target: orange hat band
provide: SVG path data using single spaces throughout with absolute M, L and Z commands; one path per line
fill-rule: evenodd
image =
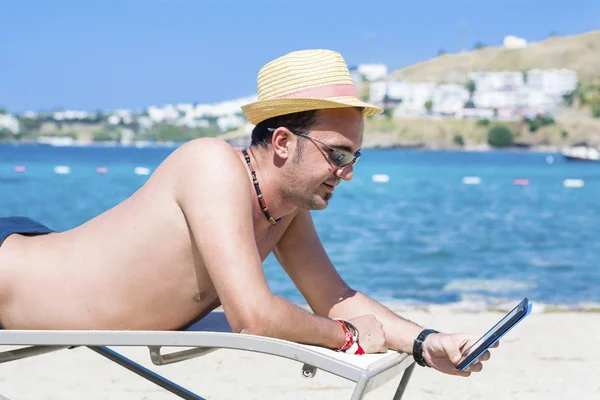
M 290 93 L 275 97 L 276 98 L 313 98 L 322 99 L 336 97 L 346 97 L 344 96 L 358 97 L 354 84 L 331 84 L 321 86 L 303 89 Z

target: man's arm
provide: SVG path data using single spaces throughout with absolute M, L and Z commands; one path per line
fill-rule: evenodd
M 383 326 L 388 347 L 412 355 L 414 341 L 424 328 L 419 325 L 396 314 L 381 304 L 361 293 L 353 290 L 344 282 L 335 269 L 324 249 L 316 231 L 309 211 L 300 211 L 278 244 L 275 253 L 278 260 L 304 296 L 315 313 L 332 318 L 352 319 L 357 316 L 368 314 L 375 316 Z M 482 367 L 480 362 L 473 364 L 467 372 L 456 371 L 454 367 L 460 359 L 461 353 L 479 338 L 472 335 L 456 334 L 457 335 L 435 334 L 428 336 L 423 345 L 425 361 L 431 366 L 443 372 L 455 375 L 467 376 L 472 372 L 480 371 Z M 489 359 L 490 355 L 487 351 L 479 360 L 483 361 Z
M 174 184 L 174 191 L 176 200 L 184 214 L 203 263 L 207 270 L 219 296 L 228 320 L 234 331 L 335 348 L 344 343 L 345 337 L 342 328 L 333 320 L 316 316 L 270 292 L 263 271 L 254 236 L 249 178 L 237 154 L 227 143 L 214 139 L 201 139 L 186 143 L 177 150 L 166 166 L 174 177 L 178 177 Z
M 310 211 L 300 211 L 292 222 L 276 247 L 275 254 L 278 260 L 305 298 L 315 313 L 331 318 L 351 319 L 366 314 L 373 314 L 383 325 L 388 347 L 397 350 L 411 354 L 414 340 L 424 328 L 395 314 L 381 304 L 356 291 L 352 290 L 343 280 L 334 267 L 324 249 L 315 229 Z

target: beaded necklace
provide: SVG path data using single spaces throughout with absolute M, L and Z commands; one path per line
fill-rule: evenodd
M 243 149 L 242 152 L 243 153 L 248 166 L 250 170 L 252 176 L 253 182 L 259 203 L 265 216 L 272 226 L 276 226 L 280 221 L 280 219 L 275 220 L 270 214 L 266 205 L 266 203 L 262 194 L 256 174 L 256 172 L 253 168 L 251 164 L 250 157 L 247 151 L 247 149 Z

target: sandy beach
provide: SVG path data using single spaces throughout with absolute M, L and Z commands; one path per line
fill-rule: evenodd
M 600 399 L 600 381 L 597 374 L 600 369 L 600 312 L 551 312 L 537 308 L 526 320 L 503 339 L 499 348 L 493 351 L 491 360 L 484 365 L 484 370 L 467 378 L 449 376 L 417 366 L 403 398 L 410 399 Z M 352 383 L 320 370 L 312 380 L 301 377 L 301 364 L 285 359 L 240 351 L 220 350 L 200 358 L 161 367 L 152 366 L 145 348 L 118 348 L 122 353 L 208 399 L 327 399 L 350 398 Z M 85 348 L 78 348 L 0 365 L 0 395 L 12 400 L 73 399 L 116 399 L 133 400 L 178 398 Z M 504 314 L 495 311 L 475 312 L 460 311 L 447 307 L 434 307 L 428 310 L 416 309 L 398 309 L 391 307 L 407 318 L 426 326 L 449 332 L 464 331 L 483 333 Z M 365 399 L 391 399 L 400 377 L 384 386 L 368 394 Z M 0 345 L 0 350 L 9 349 Z

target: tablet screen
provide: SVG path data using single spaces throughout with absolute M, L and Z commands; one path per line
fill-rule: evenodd
M 519 307 L 517 306 L 501 320 L 481 338 L 470 348 L 468 354 L 464 358 L 468 357 L 469 355 L 487 340 L 495 333 L 497 328 L 501 326 L 507 322 L 516 315 L 519 311 Z

